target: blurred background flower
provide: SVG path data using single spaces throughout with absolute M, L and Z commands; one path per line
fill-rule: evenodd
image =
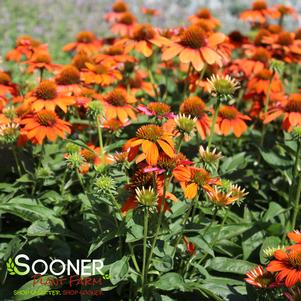
M 49 44 L 50 52 L 56 59 L 56 62 L 62 62 L 67 55 L 60 51 L 63 45 L 74 40 L 76 34 L 82 30 L 88 30 L 103 36 L 110 34 L 106 23 L 101 17 L 110 10 L 111 6 L 114 1 L 110 0 L 29 0 L 25 1 L 15 0 L 2 0 L 0 8 L 0 56 L 7 52 L 6 51 L 14 46 L 15 39 L 22 34 L 29 34 L 38 39 Z M 199 8 L 205 6 L 212 10 L 213 15 L 222 21 L 222 30 L 227 33 L 236 28 L 247 30 L 249 28 L 245 22 L 239 21 L 238 16 L 240 12 L 250 6 L 249 0 L 176 0 L 169 1 L 155 0 L 126 0 L 132 11 L 138 16 L 141 21 L 147 21 L 149 17 L 141 12 L 141 7 L 161 10 L 161 14 L 153 17 L 152 24 L 166 27 L 187 24 L 187 18 L 191 15 Z M 293 6 L 300 14 L 301 10 L 301 1 L 297 0 L 284 1 L 282 0 L 269 0 L 269 4 L 274 5 L 278 3 L 282 3 Z M 301 25 L 297 21 L 291 22 L 291 19 L 287 18 L 286 28 L 291 29 L 296 28 Z

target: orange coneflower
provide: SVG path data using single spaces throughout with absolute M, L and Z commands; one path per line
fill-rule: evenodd
M 150 116 L 155 116 L 159 119 L 166 118 L 171 118 L 175 116 L 171 113 L 171 109 L 170 106 L 164 103 L 154 102 L 150 102 L 150 103 L 146 105 L 147 106 L 141 104 L 141 105 L 138 106 L 137 109 L 145 114 L 145 115 Z
M 289 63 L 293 62 L 300 61 L 301 57 L 301 41 L 299 40 L 295 40 L 295 33 L 285 32 L 278 33 L 280 34 L 276 35 L 267 36 L 263 38 L 263 43 L 265 43 L 269 45 L 272 50 L 273 54 L 275 58 L 283 60 Z
M 121 86 L 125 88 L 126 89 L 130 89 L 131 93 L 135 95 L 140 92 L 149 94 L 151 96 L 155 96 L 153 85 L 150 82 L 146 81 L 147 77 L 147 73 L 141 70 L 136 70 L 138 71 L 133 72 L 132 76 L 128 77 L 127 77 L 125 81 L 121 83 Z
M 209 172 L 204 169 L 190 166 L 179 166 L 175 168 L 173 174 L 175 179 L 179 181 L 182 188 L 184 192 L 184 194 L 187 199 L 191 199 L 195 198 L 200 190 L 201 189 L 208 192 L 214 189 L 211 186 L 211 185 L 220 183 L 218 178 L 212 178 Z
M 244 73 L 246 77 L 250 77 L 251 75 L 256 74 L 263 70 L 267 68 L 270 60 L 271 56 L 270 52 L 266 49 L 262 47 L 258 47 L 248 51 L 247 54 L 251 57 L 240 59 L 238 59 L 232 63 L 236 63 L 239 67 Z
M 76 42 L 72 42 L 68 44 L 63 47 L 63 51 L 67 52 L 76 51 L 83 51 L 87 53 L 94 53 L 98 51 L 102 45 L 101 41 L 97 39 L 93 32 L 86 31 L 82 31 L 77 34 L 76 38 Z
M 136 102 L 136 100 L 134 97 L 127 93 L 125 89 L 121 88 L 115 88 L 115 89 L 111 91 L 106 95 L 103 98 L 104 103 L 105 107 L 105 115 L 107 119 L 112 119 L 117 118 L 123 123 L 124 123 L 129 119 L 127 118 L 136 119 L 136 116 L 133 109 L 132 104 Z
M 125 148 L 130 149 L 129 154 L 130 161 L 138 154 L 140 145 L 142 149 L 142 153 L 137 157 L 136 162 L 140 162 L 144 160 L 150 165 L 156 165 L 158 161 L 159 155 L 159 150 L 161 150 L 170 157 L 174 157 L 174 146 L 171 135 L 170 133 L 165 131 L 160 126 L 149 124 L 151 125 L 145 125 L 139 128 L 136 133 L 136 137 L 131 139 L 126 143 Z
M 281 81 L 278 77 L 277 74 L 273 74 L 273 72 L 268 69 L 264 68 L 266 69 L 263 69 L 259 72 L 254 75 L 249 81 L 247 85 L 248 92 L 249 91 L 254 92 L 258 94 L 262 93 L 267 94 L 268 88 L 270 84 L 270 80 L 271 82 L 270 91 L 273 93 L 279 93 L 283 91 L 283 85 Z
M 197 118 L 196 125 L 199 134 L 201 138 L 201 139 L 205 140 L 210 131 L 210 127 L 211 123 L 206 113 L 209 110 L 205 108 L 207 107 L 206 106 L 202 99 L 196 96 L 192 96 L 184 100 L 180 107 L 180 113 L 182 113 L 188 116 L 194 117 Z
M 127 36 L 133 33 L 134 28 L 135 24 L 137 24 L 135 16 L 132 13 L 128 12 L 123 12 L 116 21 L 116 23 L 112 25 L 111 30 L 113 33 L 118 34 L 122 36 Z
M 280 24 L 282 24 L 282 19 L 286 16 L 290 15 L 291 16 L 296 20 L 298 20 L 298 14 L 296 10 L 291 6 L 289 6 L 282 4 L 278 4 L 277 6 L 276 4 L 274 8 L 280 13 Z
M 267 271 L 272 272 L 277 272 L 276 279 L 277 282 L 282 282 L 283 280 L 286 287 L 292 287 L 301 280 L 301 248 L 299 244 L 294 245 L 286 247 L 285 249 L 275 251 L 274 254 L 275 259 L 270 262 L 267 267 Z
M 275 19 L 280 17 L 280 13 L 276 10 L 271 8 L 268 8 L 266 1 L 262 0 L 256 0 L 258 1 L 254 1 L 252 5 L 252 9 L 247 10 L 241 13 L 240 15 L 240 19 L 250 21 L 256 23 L 264 24 L 267 20 L 269 18 Z
M 243 45 L 248 43 L 249 41 L 248 37 L 244 36 L 240 31 L 236 30 L 234 30 L 228 34 L 229 42 L 234 48 L 238 48 L 243 46 Z
M 152 16 L 156 16 L 160 14 L 160 11 L 159 10 L 145 7 L 143 7 L 142 6 L 141 11 L 144 15 L 150 16 L 154 17 Z
M 82 71 L 82 70 L 87 68 L 86 65 L 86 63 L 93 63 L 93 61 L 91 57 L 85 52 L 83 51 L 79 51 L 73 58 L 71 64 L 77 68 L 78 70 Z
M 212 30 L 216 29 L 220 24 L 220 21 L 212 16 L 212 15 L 209 9 L 205 8 L 200 8 L 195 15 L 190 16 L 189 19 L 192 23 L 197 23 L 200 21 L 205 21 L 207 24 L 211 29 Z
M 19 62 L 23 57 L 27 58 L 27 59 L 31 57 L 32 54 L 35 49 L 42 49 L 47 50 L 47 45 L 41 45 L 41 43 L 37 40 L 33 39 L 32 37 L 27 35 L 23 35 L 23 36 L 18 37 L 16 41 L 16 45 L 14 49 L 10 50 L 6 55 L 6 59 L 9 61 L 14 61 Z
M 43 80 L 40 84 L 35 90 L 29 93 L 28 97 L 26 97 L 24 103 L 30 105 L 33 110 L 38 111 L 44 108 L 48 110 L 53 111 L 58 107 L 66 113 L 67 111 L 67 107 L 71 105 L 75 102 L 73 97 L 71 97 L 59 92 L 55 83 L 48 80 Z
M 166 39 L 162 37 L 156 32 L 156 30 L 149 24 L 136 24 L 133 29 L 133 33 L 129 35 L 129 37 L 119 40 L 117 43 L 125 46 L 125 52 L 129 52 L 134 49 L 138 52 L 143 54 L 145 57 L 149 57 L 152 55 L 153 51 L 152 47 L 155 45 L 159 47 L 162 45 L 162 41 Z
M 110 12 L 104 15 L 104 19 L 109 22 L 115 21 L 119 19 L 121 14 L 126 12 L 128 11 L 128 7 L 126 3 L 125 2 L 121 0 L 117 0 L 112 6 L 112 12 Z
M 59 74 L 56 76 L 55 81 L 57 85 L 57 88 L 59 92 L 67 93 L 71 94 L 78 95 L 80 94 L 83 88 L 80 84 L 80 73 L 78 69 L 74 66 L 72 65 L 68 65 L 63 67 Z
M 114 64 L 115 63 L 124 63 L 129 62 L 133 63 L 135 62 L 135 58 L 134 57 L 127 54 L 126 55 L 125 49 L 122 45 L 116 44 L 115 44 L 105 49 L 103 53 L 97 55 L 94 59 L 96 63 L 101 63 L 101 62 Z
M 262 266 L 259 265 L 259 266 L 254 269 L 251 270 L 246 273 L 247 278 L 244 279 L 246 282 L 256 287 L 263 288 L 272 288 L 276 286 L 275 281 L 275 276 L 271 273 L 264 270 Z
M 85 174 L 89 171 L 92 166 L 97 166 L 101 164 L 101 163 L 105 164 L 109 164 L 113 163 L 109 156 L 105 155 L 104 155 L 103 159 L 101 159 L 100 154 L 100 147 L 96 147 L 92 144 L 87 144 L 87 148 L 83 148 L 80 152 L 80 154 L 84 159 L 85 160 L 83 164 L 81 164 L 80 169 L 81 173 Z
M 0 71 L 0 96 L 4 96 L 11 95 L 15 96 L 19 94 L 18 93 L 17 85 L 13 83 L 12 82 L 11 76 L 7 73 L 2 71 Z
M 24 125 L 24 129 L 23 127 L 20 133 L 25 132 L 26 136 L 34 143 L 42 144 L 45 138 L 47 138 L 51 141 L 55 141 L 58 136 L 65 138 L 66 133 L 71 134 L 70 124 L 66 121 L 62 120 L 57 116 L 55 112 L 45 109 L 27 116 L 23 118 L 19 124 Z
M 23 62 L 23 63 L 28 65 L 27 70 L 27 72 L 32 73 L 36 70 L 47 70 L 48 72 L 52 72 L 57 69 L 60 65 L 53 64 L 51 58 L 50 54 L 45 50 L 36 50 L 30 58 L 30 59 Z
M 287 234 L 288 238 L 296 243 L 301 244 L 301 231 L 299 230 L 295 230 L 291 232 L 290 232 Z
M 81 80 L 87 84 L 96 84 L 102 86 L 107 86 L 117 81 L 122 79 L 122 75 L 121 73 L 117 68 L 117 67 L 111 64 L 107 64 L 101 63 L 98 64 L 94 63 L 86 63 L 86 69 L 83 69 L 81 73 Z
M 245 120 L 251 120 L 251 118 L 241 113 L 233 106 L 228 106 L 224 105 L 222 106 L 221 106 L 218 112 L 217 124 L 218 124 L 220 132 L 224 135 L 226 136 L 230 134 L 231 129 L 236 137 L 240 137 L 247 129 L 248 128 L 245 122 Z
M 167 40 L 162 43 L 167 47 L 163 50 L 162 59 L 165 60 L 169 60 L 179 55 L 180 62 L 188 64 L 191 63 L 194 68 L 198 71 L 202 70 L 206 64 L 211 65 L 216 64 L 222 66 L 223 59 L 225 58 L 225 54 L 217 48 L 225 41 L 225 35 L 221 33 L 210 33 L 208 37 L 206 33 L 203 29 L 195 25 L 193 25 L 183 30 L 173 41 Z
M 273 108 L 271 108 L 266 119 L 265 118 L 264 123 L 268 123 L 281 116 L 283 116 L 282 127 L 285 130 L 290 132 L 295 126 L 300 126 L 301 124 L 301 94 L 294 93 L 289 96 L 287 100 L 283 100 L 283 102 L 278 104 Z

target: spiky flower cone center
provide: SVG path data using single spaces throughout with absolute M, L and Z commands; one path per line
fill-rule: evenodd
M 9 75 L 3 72 L 0 72 L 0 84 L 4 85 L 8 85 L 10 81 L 11 80 Z
M 265 1 L 255 1 L 252 6 L 253 10 L 263 10 L 267 9 L 267 5 Z
M 124 52 L 122 46 L 118 45 L 114 45 L 110 47 L 109 47 L 106 52 L 107 55 L 113 55 L 111 56 L 118 55 L 122 55 Z
M 232 107 L 224 106 L 222 106 L 219 111 L 219 114 L 223 117 L 221 118 L 229 119 L 231 120 L 236 118 L 238 113 L 236 109 Z
M 183 46 L 188 47 L 195 49 L 198 49 L 206 45 L 206 36 L 204 31 L 200 28 L 194 25 L 192 25 L 181 33 L 180 38 L 180 42 Z
M 129 187 L 129 188 L 136 189 L 136 187 L 142 188 L 140 187 L 145 187 L 147 188 L 152 186 L 153 184 L 153 180 L 152 173 L 145 173 L 141 170 L 139 170 L 132 176 L 131 181 L 131 183 Z
M 108 95 L 105 99 L 107 102 L 114 106 L 125 106 L 127 103 L 127 94 L 124 90 L 120 89 L 117 88 L 108 94 Z
M 203 116 L 206 107 L 205 104 L 200 98 L 195 96 L 196 97 L 191 97 L 185 100 L 184 101 L 181 105 L 180 108 L 180 112 L 186 115 L 192 115 L 190 116 L 195 117 L 199 118 Z
M 75 55 L 72 61 L 72 65 L 73 65 L 78 69 L 80 70 L 86 68 L 86 63 L 90 63 L 91 61 L 91 60 L 87 55 L 82 53 L 77 53 L 79 54 Z
M 138 138 L 148 140 L 154 142 L 158 141 L 162 136 L 162 130 L 159 126 L 153 125 L 146 125 L 141 127 L 137 130 L 137 134 L 136 135 Z
M 300 270 L 301 270 L 301 252 L 297 250 L 292 250 L 287 254 L 289 263 L 292 267 L 297 269 Z
M 193 179 L 195 183 L 199 186 L 201 186 L 207 183 L 209 179 L 208 173 L 204 170 L 197 170 L 199 171 L 194 171 L 193 174 Z
M 35 56 L 34 55 L 33 62 L 36 63 L 41 63 L 50 64 L 51 62 L 51 58 L 49 54 L 47 53 L 41 53 L 43 52 L 39 53 Z
M 285 108 L 287 112 L 297 112 L 301 113 L 301 95 L 299 94 L 291 94 L 287 104 Z
M 55 83 L 51 82 L 52 81 L 45 80 L 39 85 L 35 92 L 36 97 L 40 99 L 46 100 L 50 100 L 54 99 L 57 95 L 57 91 Z
M 91 163 L 94 162 L 95 158 L 96 160 L 96 156 L 92 151 L 85 149 L 81 151 L 81 155 L 86 161 Z
M 229 34 L 230 39 L 234 42 L 241 43 L 239 42 L 243 42 L 244 38 L 244 36 L 238 31 L 234 31 Z
M 285 15 L 289 13 L 289 9 L 284 5 L 281 5 L 278 7 L 278 11 L 283 15 Z
M 69 66 L 67 66 L 61 71 L 56 80 L 57 83 L 61 85 L 65 85 L 76 84 L 80 83 L 80 73 L 77 68 L 71 65 Z
M 300 29 L 296 32 L 295 37 L 296 38 L 294 39 L 299 40 L 301 39 L 301 29 Z
M 94 41 L 96 39 L 94 34 L 90 32 L 84 31 L 83 32 L 79 32 L 76 37 L 77 42 L 82 43 L 90 43 Z
M 133 33 L 133 38 L 138 41 L 143 40 L 149 40 L 154 38 L 155 34 L 155 32 L 151 25 L 147 24 L 140 24 L 136 26 Z
M 54 125 L 56 123 L 57 117 L 55 113 L 51 111 L 47 110 L 43 110 L 39 112 L 35 115 L 35 117 L 36 121 L 41 125 L 43 126 L 50 127 Z
M 267 50 L 263 49 L 260 49 L 256 51 L 252 57 L 253 60 L 262 62 L 263 63 L 267 63 L 269 59 L 269 54 Z
M 257 78 L 263 80 L 269 80 L 271 79 L 273 75 L 272 71 L 271 71 L 267 69 L 264 69 L 262 70 L 258 73 L 256 75 Z
M 279 34 L 278 38 L 278 42 L 280 45 L 287 46 L 291 45 L 293 43 L 293 39 L 291 35 L 289 35 L 291 34 L 287 32 L 283 32 Z
M 262 288 L 266 288 L 273 282 L 273 278 L 271 274 L 266 272 L 262 275 L 258 275 L 255 279 L 254 281 L 259 284 L 260 284 Z
M 276 24 L 272 24 L 268 26 L 268 30 L 272 33 L 277 34 L 281 32 L 282 31 L 282 27 Z
M 134 16 L 130 13 L 124 13 L 119 20 L 119 23 L 126 25 L 130 25 L 134 24 L 135 20 Z
M 128 11 L 126 10 L 128 9 L 126 4 L 122 1 L 118 1 L 112 5 L 112 10 L 116 13 L 120 13 Z
M 196 15 L 197 15 L 198 18 L 203 19 L 209 19 L 211 16 L 211 14 L 209 10 L 205 8 L 203 9 L 199 9 Z
M 170 112 L 170 106 L 164 103 L 152 102 L 150 103 L 149 103 L 147 107 L 148 107 L 148 109 L 154 112 L 159 115 L 162 115 Z

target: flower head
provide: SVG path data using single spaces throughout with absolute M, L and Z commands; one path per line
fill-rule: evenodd
M 138 188 L 136 188 L 136 198 L 139 204 L 140 204 L 147 207 L 152 207 L 157 205 L 158 197 L 158 196 L 154 190 L 154 189 L 149 187 L 148 189 L 145 189 L 143 186 L 142 189 Z
M 275 281 L 275 277 L 272 273 L 268 272 L 265 271 L 262 266 L 259 265 L 259 266 L 252 270 L 251 270 L 246 274 L 247 278 L 245 278 L 245 281 L 250 284 L 256 287 L 263 288 L 269 288 L 274 287 Z
M 209 80 L 208 78 L 209 86 L 209 92 L 210 92 L 215 96 L 222 100 L 228 100 L 232 97 L 236 90 L 240 88 L 240 86 L 237 80 L 233 79 L 228 75 L 224 76 L 214 75 L 213 74 Z

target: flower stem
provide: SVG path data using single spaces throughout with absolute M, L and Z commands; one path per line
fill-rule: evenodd
M 189 78 L 192 71 L 192 65 L 190 62 L 188 69 L 186 78 L 185 82 L 184 91 L 184 98 L 187 98 L 188 97 L 190 93 L 189 92 Z
M 145 207 L 144 212 L 144 227 L 143 246 L 143 257 L 142 276 L 142 291 L 143 297 L 145 292 L 146 273 L 146 269 L 147 245 L 148 226 L 149 216 L 149 211 L 147 207 Z
M 21 168 L 20 169 L 20 164 L 16 150 L 15 146 L 13 146 L 12 149 L 13 156 L 16 164 L 17 170 L 19 177 L 23 176 L 22 175 Z
M 266 119 L 269 105 L 270 98 L 271 84 L 272 86 L 273 77 L 274 77 L 273 75 L 269 82 L 268 89 L 267 87 L 267 92 L 264 107 L 264 120 Z M 266 126 L 263 122 L 262 133 L 260 142 L 260 146 L 262 147 L 264 142 L 264 139 L 266 131 Z
M 210 135 L 208 141 L 208 149 L 210 149 L 212 142 L 212 138 L 213 140 L 215 126 L 217 118 L 220 105 L 220 99 L 218 98 L 216 103 L 214 107 L 214 113 L 211 126 L 210 131 Z
M 149 267 L 149 265 L 151 262 L 155 246 L 157 241 L 161 226 L 163 217 L 164 216 L 165 198 L 167 186 L 166 175 L 164 175 L 164 183 L 162 199 L 161 205 L 160 207 L 160 211 L 156 228 L 155 233 L 151 247 L 151 248 L 146 264 L 146 275 L 147 275 Z
M 298 182 L 298 184 L 296 194 L 294 208 L 294 210 L 292 222 L 292 229 L 295 229 L 296 224 L 299 211 L 300 203 L 301 186 L 301 175 L 299 175 Z
M 182 230 L 178 237 L 174 246 L 174 251 L 173 249 L 172 258 L 175 255 L 177 247 L 179 243 L 182 238 L 184 231 L 185 225 L 189 218 L 191 212 L 194 205 L 194 201 L 196 200 L 198 196 L 192 201 L 191 201 L 190 205 L 186 213 L 183 218 L 181 223 L 182 229 Z
M 99 117 L 98 115 L 96 119 L 97 121 L 97 128 L 99 141 L 100 153 L 100 157 L 102 163 L 103 161 L 104 155 L 103 142 L 102 131 L 100 123 Z

